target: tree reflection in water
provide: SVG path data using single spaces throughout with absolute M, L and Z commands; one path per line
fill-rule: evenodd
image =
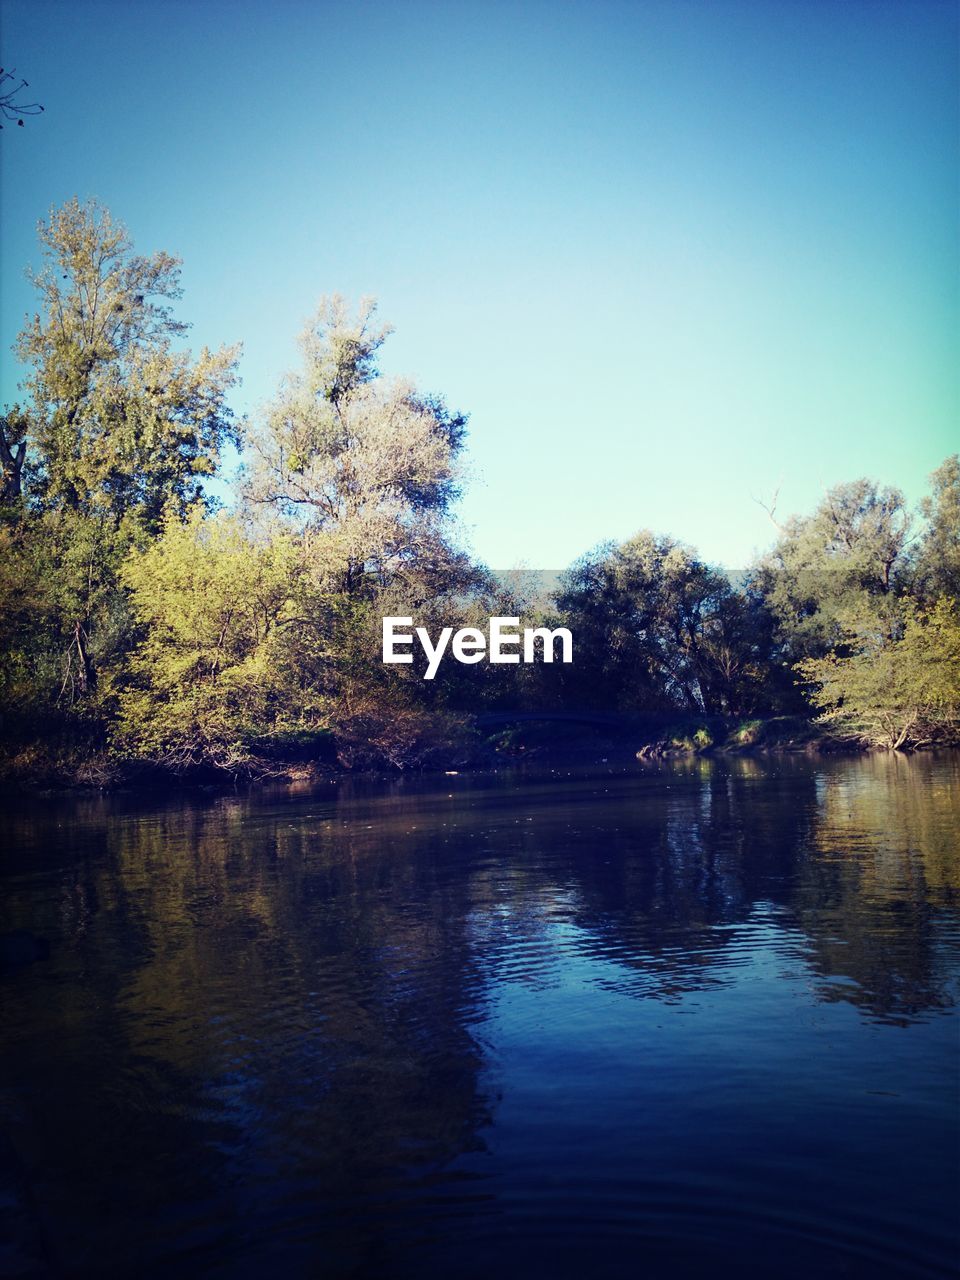
M 823 1051 L 811 1028 L 833 1004 L 846 1005 L 861 1026 L 916 1032 L 955 1009 L 958 931 L 958 760 L 945 756 L 840 760 L 698 760 L 607 775 L 489 776 L 376 783 L 346 779 L 319 790 L 146 802 L 121 797 L 22 803 L 3 815 L 4 881 L 0 929 L 25 929 L 50 941 L 50 958 L 4 976 L 3 1112 L 9 1137 L 14 1261 L 100 1274 L 261 1274 L 269 1266 L 294 1274 L 471 1273 L 464 1251 L 475 1233 L 477 1267 L 496 1239 L 512 1238 L 520 1260 L 525 1236 L 521 1169 L 545 1157 L 511 1110 L 512 1100 L 546 1098 L 552 1071 L 596 1072 L 570 1119 L 585 1170 L 632 1205 L 631 1238 L 656 1249 L 657 1177 L 689 1187 L 714 1171 L 715 1157 L 689 1116 L 675 1169 L 653 1128 L 649 1155 L 602 1154 L 604 1055 L 634 1075 L 618 1110 L 643 1094 L 651 1112 L 665 1102 L 638 1066 L 657 1027 L 697 1026 L 703 1046 L 748 1036 L 757 1074 L 736 1085 L 770 1089 L 752 1017 L 767 1018 L 771 1037 L 793 1037 L 797 1054 Z M 684 1088 L 685 1060 L 675 1039 L 654 1061 Z M 811 1167 L 782 1171 L 785 1201 L 817 1171 Z M 934 1258 L 944 1231 L 931 1221 L 916 1250 Z M 558 1231 L 564 1197 L 537 1210 Z M 582 1241 L 594 1241 L 598 1225 L 578 1210 Z M 733 1226 L 746 1241 L 756 1225 Z

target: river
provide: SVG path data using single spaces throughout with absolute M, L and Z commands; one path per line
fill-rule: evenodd
M 498 773 L 380 781 L 344 778 L 315 786 L 240 793 L 6 800 L 0 820 L 0 929 L 7 940 L 0 1076 L 2 1273 L 27 1275 L 377 1277 L 944 1276 L 957 1262 L 960 920 L 960 754 L 914 756 L 697 759 L 620 771 Z

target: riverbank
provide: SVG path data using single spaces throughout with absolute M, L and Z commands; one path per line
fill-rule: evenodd
M 313 782 L 340 776 L 375 776 L 417 773 L 471 772 L 529 763 L 570 766 L 613 765 L 622 768 L 634 762 L 688 756 L 790 753 L 861 753 L 873 749 L 861 739 L 831 734 L 813 720 L 799 715 L 750 720 L 715 717 L 628 717 L 505 712 L 481 717 L 466 726 L 460 742 L 426 752 L 417 766 L 400 769 L 385 760 L 351 768 L 339 757 L 336 739 L 330 734 L 259 744 L 234 766 L 195 762 L 185 767 L 117 756 L 89 736 L 86 741 L 76 733 L 49 734 L 41 740 L 0 747 L 0 788 L 19 792 L 110 791 L 121 789 L 170 790 L 224 786 Z

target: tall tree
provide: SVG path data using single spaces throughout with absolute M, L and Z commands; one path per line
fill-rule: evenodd
M 558 606 L 577 638 L 578 663 L 567 679 L 571 699 L 591 702 L 599 699 L 613 710 L 665 710 L 673 708 L 710 713 L 753 711 L 765 672 L 766 633 L 756 600 L 736 594 L 727 576 L 705 565 L 690 549 L 673 540 L 644 531 L 619 546 L 607 546 L 582 560 L 572 571 L 557 598 Z
M 809 658 L 798 664 L 800 675 L 811 685 L 811 701 L 821 712 L 821 720 L 872 745 L 893 749 L 914 748 L 937 742 L 956 742 L 960 733 L 960 605 L 944 597 L 926 611 L 907 598 L 899 604 L 899 623 L 893 635 L 869 616 L 851 614 L 844 617 L 844 655 L 832 652 L 820 658 Z
M 235 381 L 238 348 L 204 349 L 196 359 L 176 344 L 188 327 L 174 316 L 171 304 L 181 297 L 178 260 L 166 253 L 137 255 L 125 229 L 100 204 L 73 199 L 38 226 L 44 265 L 31 275 L 41 303 L 18 337 L 17 352 L 31 368 L 24 385 L 28 403 L 5 413 L 0 431 L 0 457 L 6 523 L 15 525 L 5 583 L 16 594 L 18 610 L 33 609 L 21 653 L 30 655 L 35 695 L 40 701 L 75 702 L 96 690 L 100 669 L 129 648 L 133 628 L 117 573 L 126 553 L 159 531 L 165 511 L 183 515 L 204 496 L 203 481 L 215 471 L 224 444 L 237 436 L 226 395 Z M 37 579 L 43 590 L 26 592 L 16 575 Z M 21 661 L 15 688 L 26 689 Z
M 778 618 L 781 638 L 792 660 L 823 654 L 843 640 L 842 616 L 871 606 L 880 616 L 905 583 L 909 565 L 910 519 L 902 491 L 863 479 L 830 488 L 811 517 L 793 518 L 779 526 L 781 536 L 757 573 L 755 583 Z
M 933 492 L 921 502 L 921 509 L 926 525 L 917 560 L 917 590 L 922 597 L 932 601 L 942 594 L 960 600 L 960 455 L 954 454 L 946 459 L 930 478 Z
M 170 304 L 181 297 L 179 260 L 162 251 L 147 257 L 137 254 L 124 227 L 94 200 L 83 205 L 74 198 L 38 226 L 44 266 L 30 275 L 42 304 L 18 336 L 17 353 L 33 369 L 25 384 L 31 400 L 32 431 L 29 445 L 36 471 L 35 497 L 46 506 L 61 506 L 80 512 L 106 511 L 116 520 L 133 511 L 154 529 L 171 500 L 184 511 L 203 494 L 202 480 L 214 472 L 224 444 L 237 436 L 226 394 L 235 382 L 238 346 L 202 351 L 196 359 L 173 344 L 188 327 L 174 316 Z
M 250 463 L 246 496 L 252 507 L 272 511 L 295 533 L 301 554 L 297 612 L 301 620 L 298 680 L 313 700 L 320 698 L 327 724 L 336 732 L 343 758 L 405 760 L 418 756 L 431 731 L 446 737 L 451 730 L 436 687 L 383 668 L 379 660 L 381 615 L 391 613 L 429 618 L 464 616 L 477 594 L 489 589 L 489 580 L 454 543 L 450 509 L 459 492 L 459 459 L 466 433 L 466 416 L 448 410 L 442 398 L 422 393 L 408 380 L 381 377 L 376 358 L 391 329 L 377 322 L 375 302 L 366 298 L 354 313 L 340 296 L 322 299 L 317 314 L 300 337 L 302 368 L 284 381 L 274 402 L 248 433 Z
M 381 586 L 414 569 L 419 579 L 434 577 L 437 586 L 467 571 L 467 560 L 450 546 L 446 518 L 458 490 L 458 459 L 466 434 L 466 416 L 448 411 L 442 399 L 420 393 L 409 381 L 380 378 L 375 358 L 391 329 L 376 323 L 374 302 L 365 299 L 353 316 L 341 297 L 322 300 L 317 315 L 301 336 L 302 370 L 286 380 L 265 418 L 248 436 L 252 462 L 248 495 L 255 502 L 272 504 L 303 531 L 319 573 L 353 594 L 372 583 Z

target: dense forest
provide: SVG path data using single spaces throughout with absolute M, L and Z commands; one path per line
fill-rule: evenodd
M 862 478 L 828 490 L 813 514 L 777 521 L 771 551 L 734 579 L 681 542 L 649 531 L 590 551 L 547 590 L 530 575 L 495 575 L 462 551 L 454 518 L 468 420 L 439 396 L 378 374 L 377 355 L 389 335 L 369 300 L 352 309 L 338 296 L 324 301 L 300 338 L 300 371 L 282 380 L 271 403 L 248 421 L 229 408 L 238 376 L 239 346 L 191 354 L 183 344 L 178 260 L 165 253 L 138 255 L 124 227 L 97 203 L 73 200 L 40 225 L 43 267 L 31 276 L 39 304 L 15 347 L 27 370 L 20 399 L 0 416 L 0 770 L 14 781 L 104 784 L 134 775 L 271 775 L 321 762 L 342 767 L 413 767 L 485 761 L 524 746 L 509 717 L 621 718 L 636 748 L 734 746 L 828 736 L 836 742 L 911 750 L 960 738 L 960 459 L 950 456 L 932 475 L 929 495 L 911 512 L 901 492 Z M 576 647 L 574 663 L 500 668 L 449 664 L 429 683 L 418 665 L 382 665 L 381 618 L 407 614 L 427 626 L 484 624 L 493 613 L 571 629 Z

